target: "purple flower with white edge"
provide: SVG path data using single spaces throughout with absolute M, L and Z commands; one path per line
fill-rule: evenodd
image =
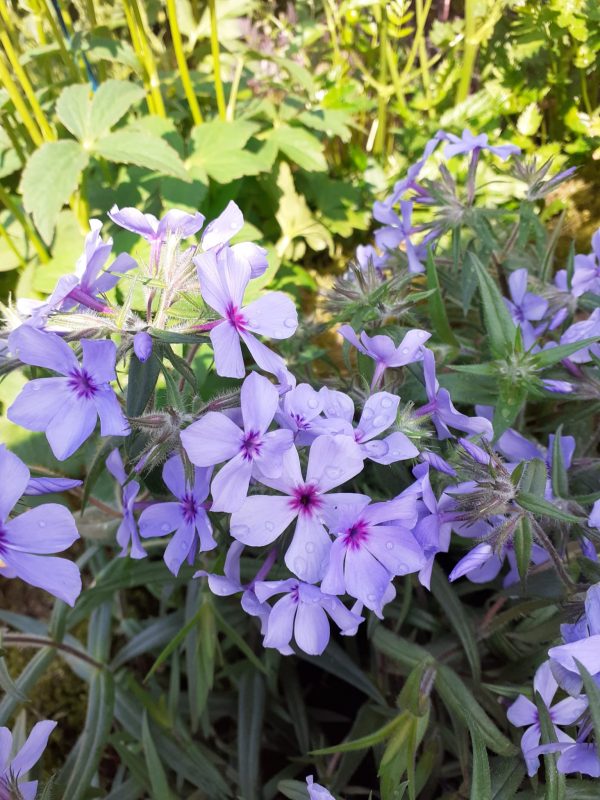
M 267 624 L 267 630 L 263 643 L 265 647 L 275 648 L 284 654 L 289 651 L 290 643 L 293 637 L 297 645 L 301 650 L 310 655 L 321 655 L 329 644 L 330 632 L 329 616 L 343 633 L 352 635 L 363 619 L 346 608 L 337 597 L 323 593 L 319 587 L 293 579 L 288 580 L 259 582 L 255 584 L 255 593 L 261 603 L 278 594 L 285 594 L 272 607 Z
M 215 324 L 211 323 L 210 336 L 214 351 L 215 367 L 218 375 L 225 377 L 244 378 L 245 370 L 240 341 L 244 342 L 258 366 L 263 370 L 279 376 L 287 372 L 285 362 L 252 335 L 258 334 L 277 339 L 286 339 L 293 335 L 298 325 L 297 311 L 292 300 L 281 292 L 270 292 L 243 307 L 243 296 L 251 276 L 249 265 L 235 256 L 232 251 L 228 249 L 222 262 L 217 260 L 215 254 L 208 252 L 197 256 L 194 260 L 198 268 L 198 276 L 204 301 L 223 318 Z
M 217 260 L 222 260 L 224 252 L 228 250 L 232 251 L 236 259 L 247 264 L 250 269 L 250 279 L 259 278 L 266 270 L 268 266 L 267 251 L 253 242 L 243 242 L 230 246 L 229 241 L 243 229 L 244 219 L 241 211 L 234 201 L 230 201 L 220 216 L 207 225 L 204 231 L 201 242 L 204 251 L 214 250 Z
M 134 516 L 135 503 L 140 487 L 139 482 L 132 480 L 127 483 L 127 477 L 119 450 L 115 448 L 106 459 L 106 467 L 122 488 L 122 506 L 123 518 L 117 531 L 116 539 L 121 548 L 120 557 L 126 556 L 131 545 L 130 557 L 134 559 L 142 559 L 147 555 L 141 543 L 137 523 Z
M 411 532 L 417 521 L 416 494 L 408 492 L 388 502 L 371 503 L 369 497 L 358 498 L 356 504 L 345 505 L 331 511 L 325 511 L 325 517 L 330 532 L 337 535 L 330 550 L 328 567 L 321 583 L 321 590 L 327 594 L 340 595 L 346 593 L 360 601 L 363 605 L 381 617 L 383 600 L 390 583 L 394 577 L 419 571 L 425 565 L 425 557 L 422 549 Z
M 371 389 L 375 388 L 381 380 L 387 368 L 404 366 L 422 359 L 424 350 L 423 344 L 432 336 L 428 332 L 418 329 L 413 329 L 408 331 L 397 347 L 389 336 L 380 334 L 370 337 L 364 331 L 358 336 L 349 325 L 343 325 L 338 330 L 339 334 L 363 354 L 371 358 L 375 363 L 375 368 L 371 385 Z
M 24 363 L 55 371 L 64 377 L 39 378 L 28 382 L 8 410 L 7 415 L 11 421 L 29 430 L 44 432 L 56 459 L 64 460 L 74 453 L 93 432 L 99 416 L 101 436 L 126 436 L 129 432 L 129 425 L 110 382 L 115 380 L 116 346 L 111 340 L 81 340 L 83 356 L 81 365 L 71 349 L 57 334 L 43 332 L 28 326 L 22 326 L 9 336 L 9 346 L 13 354 Z
M 354 415 L 354 405 L 350 397 L 340 392 L 323 387 L 320 392 L 323 398 L 323 406 L 325 414 L 330 420 L 341 419 L 347 423 L 347 430 L 339 431 L 353 435 L 360 447 L 364 457 L 381 464 L 388 465 L 398 461 L 418 457 L 419 451 L 406 435 L 398 430 L 383 439 L 374 438 L 395 424 L 400 397 L 387 392 L 379 392 L 370 396 L 365 403 L 355 430 L 352 426 Z
M 545 299 L 527 291 L 528 270 L 523 268 L 514 271 L 510 274 L 508 280 L 511 299 L 503 298 L 510 313 L 514 323 L 520 327 L 523 335 L 523 343 L 528 350 L 536 343 L 536 333 L 530 322 L 542 320 L 548 308 L 548 303 Z
M 45 720 L 35 724 L 25 742 L 15 755 L 11 757 L 13 749 L 13 735 L 7 727 L 0 727 L 0 797 L 9 800 L 14 797 L 20 800 L 35 800 L 37 793 L 38 781 L 23 781 L 23 779 L 31 769 L 40 759 L 46 747 L 50 735 L 57 725 L 55 721 Z M 18 790 L 18 794 L 13 794 L 13 790 Z
M 211 524 L 206 511 L 206 499 L 208 495 L 212 468 L 194 468 L 194 485 L 188 485 L 181 456 L 175 455 L 165 463 L 162 473 L 163 480 L 170 491 L 177 498 L 177 502 L 164 502 L 155 504 L 144 510 L 139 518 L 139 528 L 142 538 L 161 536 L 175 531 L 164 553 L 164 561 L 170 571 L 176 576 L 182 564 L 186 559 L 191 566 L 194 562 L 197 553 L 214 549 L 218 545 L 213 537 Z
M 274 542 L 293 521 L 297 520 L 294 535 L 285 555 L 285 563 L 294 574 L 302 580 L 313 582 L 320 580 L 325 572 L 332 540 L 323 525 L 323 512 L 342 504 L 356 503 L 360 496 L 348 493 L 330 493 L 330 490 L 346 482 L 362 470 L 363 460 L 359 447 L 351 437 L 343 435 L 318 437 L 311 445 L 305 479 L 301 473 L 299 456 L 295 446 L 284 452 L 282 475 L 277 479 L 259 475 L 260 482 L 282 493 L 281 495 L 254 495 L 247 498 L 240 510 L 232 513 L 230 530 L 233 537 L 247 545 L 260 547 Z
M 25 491 L 30 480 L 29 470 L 18 457 L 0 445 L 0 575 L 7 578 L 19 578 L 30 585 L 41 588 L 72 606 L 81 591 L 81 579 L 78 567 L 70 560 L 49 555 L 67 550 L 79 537 L 73 516 L 66 507 L 54 503 L 37 506 L 15 517 L 9 518 L 10 513 Z
M 492 424 L 486 419 L 482 417 L 469 417 L 457 411 L 452 402 L 449 392 L 445 389 L 440 387 L 436 375 L 434 353 L 427 348 L 423 348 L 423 366 L 426 392 L 429 402 L 414 412 L 417 417 L 430 415 L 436 428 L 439 439 L 445 439 L 453 436 L 449 429 L 451 427 L 470 434 L 479 435 L 491 441 L 493 434 Z
M 187 238 L 195 234 L 204 224 L 204 216 L 198 212 L 192 214 L 176 209 L 171 209 L 159 220 L 152 214 L 144 213 L 133 207 L 119 208 L 114 204 L 108 214 L 109 218 L 120 227 L 139 235 L 150 243 L 151 249 L 150 262 L 155 269 L 159 260 L 162 246 L 170 233 L 174 233 L 182 238 Z
M 146 331 L 140 331 L 133 336 L 133 349 L 136 356 L 141 363 L 145 363 L 151 355 L 152 353 L 153 344 L 151 335 Z
M 334 796 L 324 787 L 319 784 L 315 783 L 312 775 L 308 775 L 306 779 L 308 794 L 310 800 L 335 800 Z
M 101 237 L 102 222 L 94 218 L 90 222 L 90 233 L 86 236 L 83 254 L 77 260 L 74 274 L 62 276 L 45 304 L 45 311 L 54 309 L 69 310 L 80 304 L 101 312 L 110 311 L 98 298 L 98 294 L 104 294 L 113 289 L 123 274 L 137 266 L 136 260 L 124 252 L 116 257 L 108 269 L 102 270 L 111 253 L 113 241 L 110 237 L 104 242 Z
M 476 153 L 486 150 L 496 155 L 504 161 L 511 156 L 520 154 L 521 150 L 518 146 L 512 144 L 498 145 L 493 146 L 488 144 L 488 138 L 487 134 L 483 134 L 473 135 L 468 129 L 464 129 L 460 137 L 450 133 L 446 133 L 446 139 L 448 143 L 444 149 L 444 157 L 451 158 L 457 155 Z
M 576 255 L 574 259 L 574 270 L 572 278 L 572 293 L 576 298 L 587 292 L 596 294 L 600 294 L 600 228 L 592 235 L 592 252 L 588 255 Z
M 586 709 L 588 704 L 585 697 L 569 697 L 551 706 L 551 704 L 558 687 L 557 683 L 552 673 L 550 665 L 546 660 L 538 669 L 535 675 L 533 686 L 534 692 L 538 692 L 547 708 L 558 741 L 572 741 L 557 725 L 571 725 L 578 720 Z M 539 768 L 539 755 L 532 755 L 531 751 L 539 746 L 541 735 L 541 728 L 537 706 L 531 700 L 520 694 L 507 711 L 507 719 L 514 725 L 518 727 L 528 726 L 521 739 L 521 748 L 527 764 L 528 772 L 530 777 L 536 774 Z
M 227 461 L 212 482 L 211 491 L 213 500 L 212 511 L 236 512 L 242 505 L 247 495 L 251 476 L 258 473 L 275 478 L 281 476 L 283 454 L 293 445 L 293 435 L 291 430 L 268 431 L 279 405 L 279 395 L 277 390 L 267 378 L 253 371 L 242 384 L 240 396 L 242 420 L 242 429 L 223 413 L 209 411 L 182 432 L 181 441 L 192 463 L 200 467 L 209 467 Z

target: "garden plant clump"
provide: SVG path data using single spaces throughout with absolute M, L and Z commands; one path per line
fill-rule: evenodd
M 600 212 L 594 188 L 600 151 L 597 7 L 587 0 L 467 0 L 460 4 L 427 0 L 335 0 L 262 3 L 257 0 L 14 2 L 0 2 L 0 800 L 333 800 L 584 800 L 600 796 L 600 433 Z

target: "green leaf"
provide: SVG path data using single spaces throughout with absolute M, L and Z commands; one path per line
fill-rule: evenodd
M 247 800 L 258 800 L 260 795 L 259 784 L 259 772 L 262 741 L 262 732 L 265 709 L 266 693 L 264 680 L 260 673 L 252 669 L 246 669 L 239 680 L 238 695 L 237 737 L 238 743 L 238 779 L 241 797 Z
M 520 753 L 511 759 L 505 758 L 495 758 L 491 762 L 492 800 L 513 800 L 525 774 L 525 768 L 524 761 Z
M 474 253 L 469 252 L 467 256 L 477 276 L 483 307 L 483 312 L 486 330 L 492 353 L 497 357 L 508 356 L 513 350 L 516 330 L 501 293 L 492 277 Z
M 220 120 L 212 120 L 194 128 L 191 135 L 190 143 L 192 152 L 187 162 L 195 176 L 199 177 L 205 175 L 220 183 L 228 183 L 248 175 L 256 175 L 261 172 L 270 170 L 274 160 L 275 150 L 270 147 L 270 152 L 264 148 L 257 153 L 244 149 L 248 141 L 261 127 L 256 123 L 242 120 L 228 122 Z
M 569 494 L 569 489 L 567 471 L 565 466 L 561 444 L 563 426 L 560 425 L 554 437 L 552 451 L 552 473 L 551 477 L 553 494 L 559 498 L 566 498 Z
M 518 480 L 515 483 L 518 487 L 520 491 L 526 492 L 537 496 L 543 498 L 545 493 L 547 478 L 547 470 L 545 462 L 539 458 L 535 458 L 528 461 L 522 462 L 522 470 Z
M 109 134 L 95 142 L 93 149 L 94 155 L 99 155 L 112 162 L 130 164 L 146 168 L 164 175 L 170 175 L 186 181 L 191 180 L 177 152 L 163 138 L 125 128 Z
M 30 157 L 22 175 L 20 186 L 25 209 L 32 214 L 35 223 L 41 235 L 46 242 L 51 242 L 57 217 L 61 209 L 78 187 L 80 176 L 89 163 L 89 155 L 78 142 L 68 140 L 45 143 Z
M 284 123 L 274 128 L 271 133 L 269 139 L 278 149 L 292 161 L 302 168 L 308 171 L 325 171 L 327 167 L 322 145 L 318 138 L 303 128 L 289 125 Z
M 551 366 L 584 348 L 588 347 L 597 342 L 600 337 L 590 337 L 579 341 L 546 349 L 530 356 L 530 360 L 535 368 L 540 369 Z
M 161 356 L 161 344 L 154 342 L 151 357 L 144 362 L 140 362 L 135 354 L 131 353 L 128 375 L 126 403 L 127 416 L 136 417 L 143 413 L 155 388 L 162 365 Z
M 152 800 L 168 800 L 171 796 L 166 774 L 159 755 L 153 740 L 148 723 L 147 712 L 144 710 L 142 718 L 142 743 L 149 779 L 150 779 Z
M 523 407 L 527 399 L 528 391 L 527 387 L 523 384 L 516 383 L 509 379 L 500 382 L 498 399 L 494 413 L 493 423 L 494 435 L 495 441 L 510 427 Z
M 513 538 L 514 549 L 519 575 L 523 585 L 525 585 L 532 553 L 533 541 L 533 536 L 530 521 L 527 517 L 523 517 L 519 522 Z
M 358 750 L 367 749 L 376 745 L 391 737 L 396 730 L 405 720 L 407 712 L 403 712 L 389 722 L 377 730 L 369 734 L 358 739 L 333 746 L 316 750 L 309 752 L 312 756 L 330 755 Z
M 586 518 L 577 516 L 563 511 L 548 501 L 535 495 L 525 492 L 519 492 L 516 498 L 516 502 L 523 508 L 531 512 L 535 515 L 549 517 L 564 522 L 576 524 L 586 524 Z
M 600 689 L 595 680 L 582 663 L 575 659 L 576 666 L 582 678 L 583 683 L 588 701 L 588 709 L 594 729 L 595 736 L 596 750 L 600 759 Z
M 369 677 L 339 645 L 331 641 L 325 652 L 319 656 L 311 656 L 299 651 L 298 656 L 304 660 L 350 684 L 377 702 L 385 706 L 385 701 L 381 693 Z
M 89 126 L 87 130 L 87 137 L 96 140 L 106 135 L 109 131 L 127 112 L 132 105 L 144 97 L 144 90 L 139 86 L 129 81 L 109 79 L 102 82 L 93 95 L 89 116 Z
M 62 91 L 56 103 L 56 112 L 60 121 L 81 143 L 86 139 L 89 130 L 90 102 L 91 90 L 89 84 L 76 84 L 65 87 Z
M 457 634 L 462 644 L 474 678 L 479 682 L 481 675 L 481 669 L 479 653 L 473 625 L 465 613 L 465 607 L 456 594 L 449 583 L 446 575 L 438 565 L 434 563 L 431 585 L 431 589 L 448 621 Z
M 372 639 L 374 645 L 376 649 L 401 663 L 402 665 L 411 669 L 423 661 L 430 658 L 431 654 L 424 648 L 399 636 L 386 628 L 382 625 L 378 625 L 375 629 Z
M 470 732 L 473 749 L 473 760 L 470 797 L 471 800 L 492 800 L 492 789 L 490 768 L 486 746 L 481 735 L 474 728 Z
M 459 347 L 459 343 L 451 328 L 446 311 L 442 296 L 436 268 L 431 249 L 427 252 L 426 267 L 427 287 L 434 292 L 428 297 L 429 312 L 431 317 L 433 330 L 437 335 L 440 340 L 453 347 Z

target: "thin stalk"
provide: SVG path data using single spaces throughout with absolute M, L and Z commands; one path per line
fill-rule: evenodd
M 139 38 L 145 57 L 145 61 L 146 69 L 157 115 L 166 118 L 166 112 L 160 89 L 160 81 L 150 43 L 146 34 L 146 31 L 137 0 L 127 0 L 130 6 L 137 29 Z
M 23 166 L 26 162 L 26 156 L 22 149 L 16 129 L 17 123 L 8 113 L 1 118 L 4 131 L 6 132 L 17 155 Z
M 18 37 L 16 35 L 15 27 L 13 23 L 13 19 L 10 11 L 7 5 L 6 0 L 0 0 L 0 18 L 6 30 L 12 38 L 18 41 Z
M 416 11 L 417 23 L 421 31 L 418 48 L 419 50 L 419 62 L 423 86 L 428 104 L 428 115 L 432 116 L 433 110 L 430 104 L 430 84 L 431 84 L 429 71 L 425 36 L 423 34 L 427 19 L 425 12 L 424 14 L 423 0 L 417 0 L 415 5 Z
M 387 72 L 388 68 L 387 51 L 388 40 L 387 29 L 387 18 L 386 7 L 382 4 L 381 9 L 379 58 L 380 68 L 378 79 L 380 84 L 385 86 L 387 83 Z M 386 98 L 380 95 L 378 99 L 378 124 L 374 149 L 375 153 L 380 154 L 385 156 L 387 131 L 387 116 L 388 102 Z
M 53 9 L 48 6 L 48 0 L 41 0 L 40 6 L 45 13 L 45 17 L 52 31 L 52 41 L 58 45 L 61 57 L 72 78 L 77 82 L 80 80 L 81 76 L 77 65 L 70 52 L 68 47 L 65 43 L 64 36 L 58 25 L 54 15 Z
M 405 65 L 400 76 L 400 79 L 403 86 L 406 82 L 406 79 L 415 61 L 419 48 L 424 29 L 431 7 L 433 0 L 426 0 L 420 19 L 418 18 L 412 45 Z
M 20 93 L 16 84 L 13 80 L 10 73 L 2 57 L 0 57 L 0 83 L 3 85 L 19 116 L 34 144 L 38 147 L 42 145 L 44 141 L 42 134 L 35 121 L 31 115 Z
M 16 77 L 27 100 L 42 134 L 46 141 L 53 141 L 57 138 L 45 115 L 37 98 L 27 75 L 20 63 L 16 52 L 6 32 L 0 32 L 0 40 Z
M 475 0 L 465 0 L 465 25 L 464 38 L 463 61 L 460 78 L 455 99 L 456 104 L 464 102 L 467 98 L 469 94 L 475 62 L 478 50 L 478 45 L 476 31 Z
M 127 0 L 123 0 L 123 6 L 126 19 L 130 34 L 133 47 L 142 67 L 144 74 L 143 79 L 144 87 L 146 94 L 146 101 L 148 108 L 149 114 L 156 114 L 154 98 L 145 66 L 145 55 L 133 14 Z
M 22 226 L 29 240 L 36 251 L 42 263 L 47 263 L 49 260 L 49 254 L 43 242 L 27 218 L 18 206 L 15 204 L 10 196 L 0 183 L 0 201 Z
M 181 36 L 178 24 L 175 0 L 167 0 L 167 13 L 175 55 L 182 83 L 194 124 L 199 126 L 203 121 L 201 111 L 193 88 L 183 48 Z
M 333 62 L 335 68 L 342 64 L 342 58 L 339 46 L 339 42 L 335 18 L 331 0 L 324 0 L 323 7 L 325 12 L 326 22 L 330 37 L 333 50 Z
M 580 68 L 579 70 L 581 87 L 581 91 L 582 97 L 586 111 L 589 115 L 593 115 L 593 108 L 590 99 L 588 91 L 586 76 L 584 69 Z
M 97 24 L 97 19 L 95 11 L 94 0 L 85 0 L 85 7 L 87 16 L 87 20 L 92 27 L 95 27 Z
M 230 91 L 230 93 L 226 111 L 226 119 L 229 121 L 233 121 L 235 116 L 235 110 L 241 77 L 243 70 L 244 62 L 243 58 L 240 57 L 237 61 L 234 75 Z
M 226 106 L 220 68 L 220 58 L 218 34 L 218 24 L 215 0 L 209 0 L 210 27 L 211 31 L 210 41 L 213 64 L 214 80 L 217 105 L 220 119 L 226 120 Z
M 46 647 L 55 648 L 70 655 L 78 658 L 99 669 L 105 669 L 106 665 L 101 663 L 90 657 L 87 653 L 69 645 L 46 637 L 17 633 L 4 633 L 2 637 L 2 643 L 19 647 L 28 647 L 41 648 Z
M 9 248 L 17 258 L 21 267 L 26 267 L 27 263 L 13 242 L 11 237 L 5 227 L 0 222 L 0 237 L 5 240 Z

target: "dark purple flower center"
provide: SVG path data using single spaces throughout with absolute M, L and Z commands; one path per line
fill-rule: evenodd
M 298 604 L 300 600 L 299 589 L 299 584 L 297 584 L 291 589 L 290 594 L 290 596 L 294 603 Z
M 293 413 L 290 415 L 298 430 L 308 430 L 310 427 L 310 423 L 306 421 L 306 419 L 301 414 Z
M 225 317 L 229 322 L 238 332 L 242 332 L 246 330 L 247 321 L 239 309 L 231 303 L 226 308 Z
M 194 522 L 201 505 L 196 499 L 193 494 L 186 493 L 181 500 L 180 503 L 182 514 L 186 523 L 190 523 Z
M 90 374 L 83 368 L 78 368 L 70 373 L 68 379 L 68 387 L 74 392 L 78 398 L 83 398 L 90 399 L 98 392 L 98 387 Z
M 316 484 L 305 484 L 299 486 L 294 489 L 290 501 L 291 507 L 296 511 L 304 515 L 311 516 L 322 506 L 322 501 L 319 495 Z
M 368 527 L 367 523 L 362 520 L 358 520 L 348 529 L 342 534 L 343 542 L 346 548 L 354 550 L 358 550 L 368 540 L 369 536 Z
M 250 431 L 243 436 L 241 451 L 245 460 L 250 461 L 260 456 L 263 442 L 261 435 L 258 431 Z

